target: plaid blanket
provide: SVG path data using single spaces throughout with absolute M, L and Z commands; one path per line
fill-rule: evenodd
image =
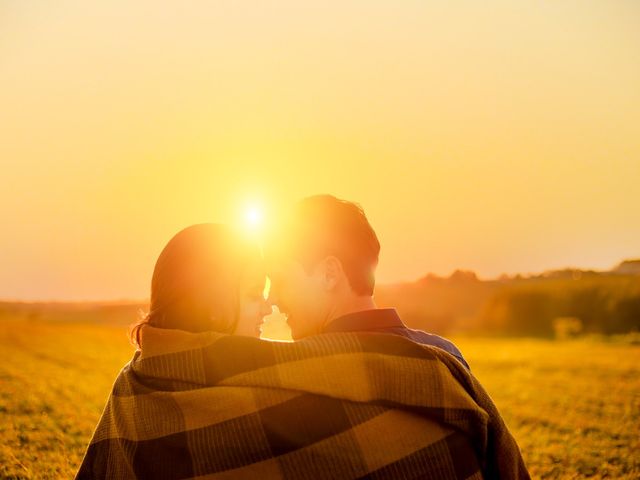
M 142 330 L 142 351 L 137 351 L 118 376 L 76 478 L 169 478 L 293 478 L 345 478 L 529 479 L 519 449 L 487 393 L 454 357 L 434 347 L 419 345 L 399 336 L 367 333 L 340 333 L 320 335 L 290 344 L 208 332 L 197 334 L 145 326 Z

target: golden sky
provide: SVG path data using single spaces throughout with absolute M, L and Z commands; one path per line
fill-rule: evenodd
M 35 299 L 114 299 L 147 297 L 154 261 L 167 240 L 183 226 L 204 221 L 235 221 L 249 201 L 262 205 L 266 216 L 308 194 L 329 193 L 362 203 L 382 243 L 378 282 L 413 280 L 429 272 L 447 274 L 456 268 L 473 269 L 482 277 L 568 266 L 608 268 L 624 258 L 640 256 L 640 4 L 635 1 L 361 1 L 275 1 L 111 2 L 3 0 L 0 4 L 0 298 Z

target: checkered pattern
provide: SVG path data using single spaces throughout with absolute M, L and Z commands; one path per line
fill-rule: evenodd
M 289 478 L 293 479 L 402 478 L 463 479 L 497 478 L 524 479 L 529 477 L 518 448 L 488 395 L 471 374 L 452 356 L 436 348 L 417 344 L 399 336 L 365 333 L 338 333 L 321 335 L 293 343 L 268 342 L 246 337 L 223 335 L 211 332 L 199 334 L 143 326 L 142 348 L 120 372 L 76 478 L 174 478 Z

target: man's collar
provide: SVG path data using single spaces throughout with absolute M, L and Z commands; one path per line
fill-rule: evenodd
M 405 326 L 394 308 L 385 308 L 383 309 L 373 309 L 356 312 L 341 316 L 333 320 L 323 329 L 322 333 L 341 332 L 366 331 L 382 329 Z

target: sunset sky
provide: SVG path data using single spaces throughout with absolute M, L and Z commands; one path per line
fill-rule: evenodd
M 606 269 L 625 258 L 640 257 L 640 3 L 636 1 L 343 1 L 195 1 L 191 2 L 127 1 L 92 2 L 3 0 L 0 5 L 0 299 L 90 300 L 147 298 L 154 261 L 169 237 L 188 224 L 210 221 L 236 222 L 250 204 L 262 208 L 265 222 L 288 204 L 310 194 L 330 193 L 362 204 L 382 243 L 378 283 L 417 279 L 429 272 L 445 275 L 458 268 L 474 270 L 482 277 L 571 266 Z

